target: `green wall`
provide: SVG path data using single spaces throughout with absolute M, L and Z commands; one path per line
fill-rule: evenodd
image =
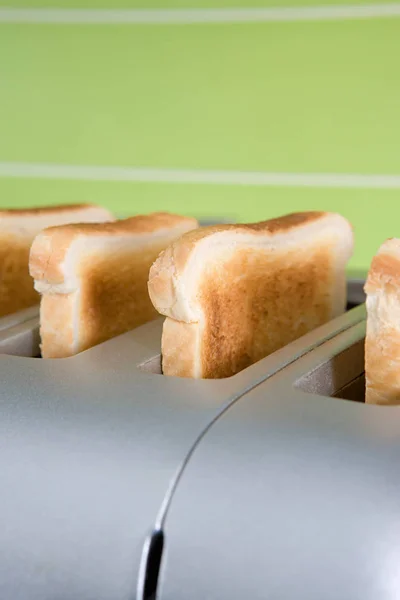
M 158 168 L 308 173 L 400 175 L 400 19 L 370 19 L 317 22 L 186 25 L 78 25 L 0 24 L 0 163 L 154 167 Z M 257 220 L 295 210 L 318 209 L 339 211 L 353 222 L 356 234 L 356 252 L 351 266 L 365 269 L 380 243 L 388 236 L 400 236 L 400 189 L 285 187 L 204 184 L 83 181 L 2 176 L 0 164 L 0 207 L 90 201 L 107 205 L 120 214 L 166 209 L 208 217 L 224 217 L 239 220 Z M 246 6 L 245 2 L 178 1 L 173 6 Z M 117 3 L 122 7 L 167 7 L 166 2 L 126 0 Z M 74 1 L 63 6 L 100 7 L 117 7 L 106 0 Z M 35 6 L 34 0 L 12 2 L 12 6 Z M 41 6 L 62 6 L 62 2 L 40 1 Z M 257 0 L 251 6 L 271 6 L 273 2 Z M 298 7 L 306 2 L 294 0 L 286 4 Z M 328 4 L 332 2 L 313 1 L 306 4 Z

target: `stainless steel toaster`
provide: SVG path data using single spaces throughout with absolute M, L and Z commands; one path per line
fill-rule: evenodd
M 0 320 L 0 480 L 0 600 L 224 600 L 255 599 L 360 600 L 400 598 L 399 537 L 396 527 L 400 521 L 400 419 L 397 408 L 364 405 L 364 360 L 365 312 L 361 278 L 349 281 L 349 310 L 345 314 L 232 377 L 222 380 L 194 380 L 164 377 L 161 373 L 160 355 L 161 319 L 67 359 L 40 360 L 37 307 Z

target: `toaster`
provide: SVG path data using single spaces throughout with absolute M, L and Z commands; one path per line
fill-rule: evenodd
M 349 311 L 232 377 L 219 380 L 195 380 L 162 376 L 160 350 L 162 318 L 70 358 L 40 360 L 37 306 L 0 320 L 0 473 L 1 479 L 0 600 L 234 600 L 245 599 L 308 600 L 400 598 L 399 486 L 400 432 L 396 407 L 369 406 L 364 403 L 364 364 L 365 310 L 362 278 L 348 280 Z

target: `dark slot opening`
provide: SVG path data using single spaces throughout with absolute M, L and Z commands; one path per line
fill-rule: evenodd
M 157 588 L 160 569 L 164 543 L 164 535 L 162 531 L 158 530 L 158 531 L 153 532 L 148 549 L 145 570 L 145 580 L 144 582 L 142 600 L 156 600 L 157 594 Z
M 365 402 L 365 373 L 363 373 L 356 377 L 350 382 L 335 393 L 333 397 L 341 399 L 361 402 Z
M 352 309 L 357 307 L 358 305 L 359 307 L 359 303 L 354 303 L 348 302 L 346 307 L 346 311 L 350 311 Z
M 349 279 L 347 282 L 347 310 L 350 310 L 364 303 L 366 299 L 366 296 L 364 290 L 364 283 L 365 283 L 363 279 Z

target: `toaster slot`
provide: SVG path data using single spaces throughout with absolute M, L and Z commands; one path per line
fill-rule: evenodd
M 348 346 L 337 351 L 333 350 L 332 355 L 322 360 L 318 365 L 302 375 L 295 381 L 294 387 L 308 393 L 336 398 L 361 402 L 365 402 L 365 382 L 364 359 L 364 348 L 365 336 L 361 335 L 359 339 L 351 341 Z M 365 322 L 361 325 L 365 331 Z M 340 343 L 340 336 L 336 343 Z M 342 335 L 348 335 L 348 332 Z
M 348 278 L 347 285 L 347 305 L 346 310 L 347 312 L 358 306 L 365 303 L 365 296 L 364 287 L 365 281 L 362 277 Z M 158 354 L 138 366 L 139 370 L 146 373 L 151 373 L 155 375 L 162 375 L 161 354 Z M 343 392 L 337 392 L 340 393 L 346 394 L 348 393 L 353 394 L 353 386 L 348 389 L 343 388 Z M 343 357 L 343 359 L 338 359 L 339 361 L 343 361 L 343 365 L 346 363 L 347 357 Z M 362 379 L 357 385 L 354 389 L 359 389 L 360 385 L 362 385 Z M 363 355 L 363 348 L 362 351 L 362 361 L 364 360 Z
M 333 397 L 348 400 L 360 402 L 365 402 L 365 373 L 362 373 L 338 391 Z
M 6 354 L 27 357 L 40 358 L 39 314 L 39 306 L 34 306 L 9 316 L 0 319 L 0 354 Z M 347 312 L 365 301 L 365 295 L 363 289 L 364 279 L 349 279 L 347 283 L 348 297 Z M 158 351 L 137 366 L 138 370 L 147 374 L 162 375 L 161 360 L 161 353 Z
M 365 279 L 356 277 L 354 278 L 349 278 L 347 282 L 347 310 L 350 310 L 355 307 L 361 304 L 365 303 L 366 297 L 364 290 Z
M 143 363 L 138 366 L 139 370 L 145 373 L 149 373 L 157 375 L 162 375 L 162 371 L 161 354 L 158 354 L 153 357 L 147 360 Z

